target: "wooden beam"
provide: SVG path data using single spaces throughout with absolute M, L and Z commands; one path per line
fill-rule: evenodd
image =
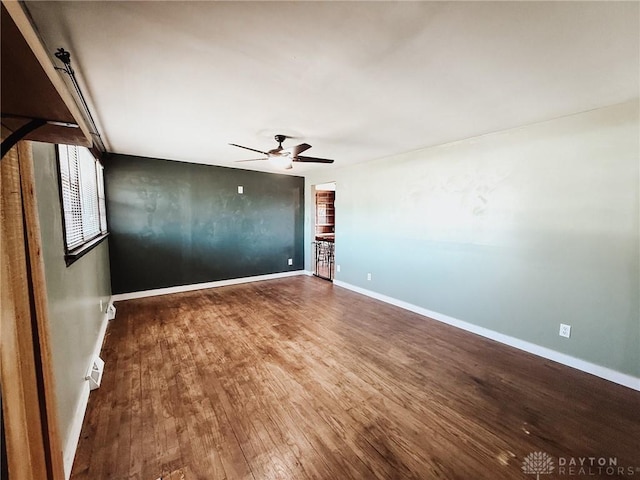
M 26 234 L 27 260 L 31 283 L 32 305 L 35 316 L 35 323 L 32 328 L 37 332 L 34 337 L 38 342 L 34 347 L 36 354 L 36 365 L 38 372 L 41 413 L 46 461 L 52 479 L 64 479 L 63 451 L 58 428 L 57 407 L 53 369 L 53 359 L 51 353 L 47 295 L 38 211 L 35 193 L 35 177 L 31 144 L 23 141 L 19 146 L 19 159 L 24 221 L 26 226 Z
M 55 69 L 50 58 L 49 54 L 45 49 L 37 33 L 34 29 L 20 2 L 7 0 L 1 0 L 3 6 L 9 14 L 30 48 L 51 83 L 66 106 L 91 146 L 93 142 L 91 131 L 85 120 L 84 116 L 79 109 L 74 99 L 70 93 L 65 83 Z
M 0 246 L 0 261 L 1 265 L 0 288 L 1 305 L 0 316 L 0 376 L 3 398 L 2 406 L 5 420 L 8 463 L 10 478 L 18 480 L 47 478 L 39 399 L 33 342 L 32 317 L 24 233 L 18 152 L 15 146 L 3 160 L 0 166 L 1 229 Z
M 46 120 L 37 119 L 33 119 L 9 135 L 6 139 L 2 141 L 1 154 L 2 157 L 19 141 L 29 133 L 38 128 L 46 124 Z

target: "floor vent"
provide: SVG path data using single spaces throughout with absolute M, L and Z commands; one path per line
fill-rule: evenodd
M 105 362 L 99 357 L 97 355 L 92 362 L 91 366 L 85 378 L 90 384 L 90 390 L 94 390 L 100 387 L 101 381 L 103 375 Z

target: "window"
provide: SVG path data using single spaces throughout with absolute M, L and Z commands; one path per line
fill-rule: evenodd
M 71 263 L 100 242 L 107 234 L 106 213 L 104 189 L 103 168 L 99 161 L 95 159 L 89 150 L 83 147 L 68 145 L 59 145 L 58 150 L 61 194 L 63 213 L 63 221 L 67 264 Z

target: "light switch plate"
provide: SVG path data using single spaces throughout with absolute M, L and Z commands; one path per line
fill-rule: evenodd
M 561 324 L 560 325 L 559 335 L 563 337 L 570 338 L 571 332 L 571 325 Z

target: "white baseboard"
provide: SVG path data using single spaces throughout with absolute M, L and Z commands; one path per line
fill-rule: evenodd
M 112 295 L 112 302 L 134 299 L 164 295 L 169 294 L 186 292 L 232 285 L 289 277 L 293 276 L 302 275 L 307 272 L 303 270 L 290 271 L 256 276 L 236 278 L 232 279 L 171 287 L 142 291 Z
M 113 297 L 111 297 L 106 304 L 105 311 L 103 314 L 103 318 L 95 345 L 94 346 L 94 356 L 99 356 L 101 352 L 104 341 L 109 320 L 106 311 L 108 310 L 109 306 L 113 304 Z
M 63 456 L 64 470 L 66 480 L 69 480 L 79 440 L 89 398 L 90 388 L 87 381 L 83 385 L 82 390 L 74 416 L 74 419 L 70 433 L 64 448 Z
M 441 322 L 499 342 L 559 363 L 599 377 L 635 390 L 640 391 L 640 378 L 616 371 L 612 369 L 588 362 L 554 350 L 544 347 L 479 326 L 436 312 L 426 309 L 392 297 L 369 290 L 338 280 L 334 280 L 334 285 L 359 293 Z
M 81 393 L 76 408 L 73 421 L 70 432 L 64 447 L 63 456 L 64 471 L 66 480 L 69 480 L 71 473 L 76 452 L 80 437 L 89 398 L 90 390 L 89 382 L 85 380 L 83 384 Z M 92 358 L 100 355 L 108 324 L 108 317 L 105 309 L 99 331 L 94 346 Z M 113 299 L 111 297 L 107 303 L 107 306 L 113 303 Z

